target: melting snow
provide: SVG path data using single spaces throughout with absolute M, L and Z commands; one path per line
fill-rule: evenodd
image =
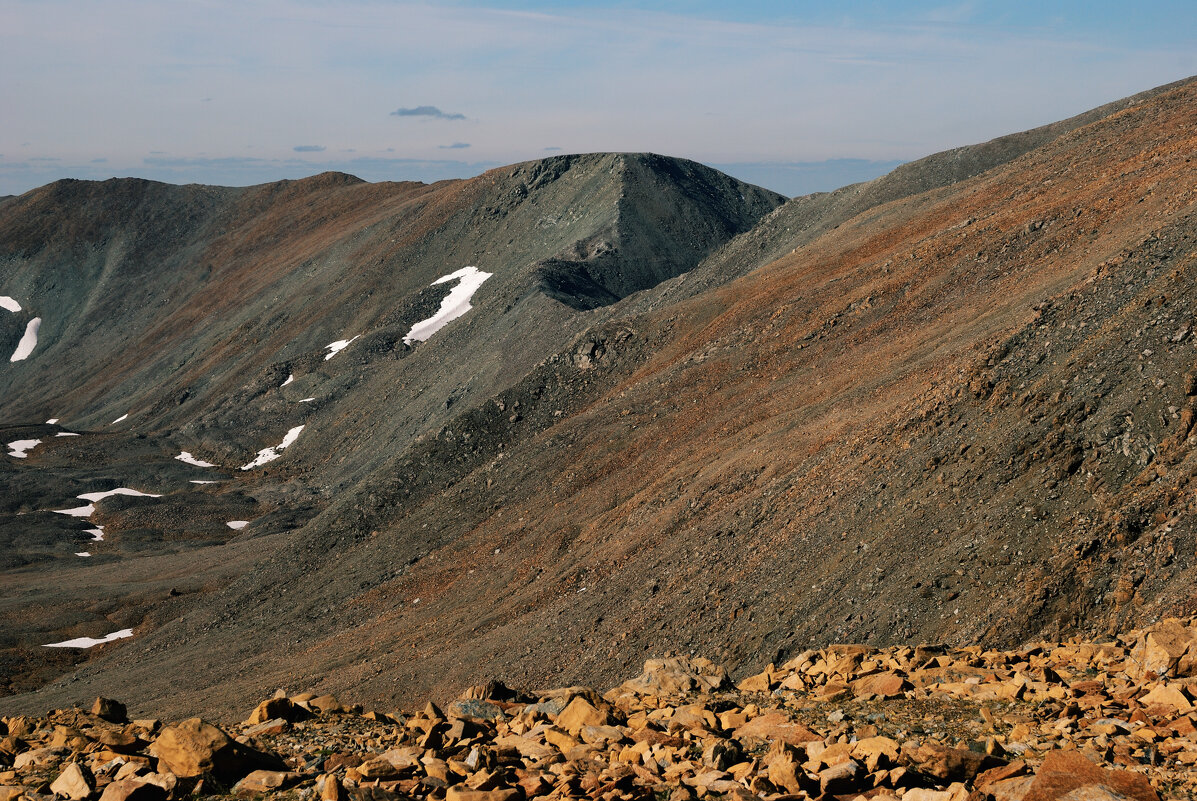
M 21 311 L 21 306 L 16 300 L 8 296 L 0 296 L 0 307 L 15 313 Z
M 231 529 L 238 530 L 245 528 L 249 523 L 249 521 L 234 520 L 236 521 L 229 521 L 225 524 Z
M 331 351 L 325 357 L 326 362 L 358 338 L 360 335 L 348 340 L 339 340 L 324 346 Z
M 294 375 L 289 373 L 287 379 L 279 386 L 284 387 L 288 385 L 294 381 Z
M 451 321 L 460 317 L 472 308 L 470 301 L 477 289 L 493 274 L 480 271 L 476 266 L 469 266 L 434 281 L 434 285 L 460 280 L 459 282 L 442 301 L 439 309 L 432 317 L 416 323 L 404 338 L 404 342 L 409 345 L 414 341 L 425 341 Z
M 94 513 L 95 509 L 94 503 L 85 506 L 62 510 L 51 510 L 55 513 L 63 514 L 78 517 L 89 517 Z
M 197 484 L 214 484 L 220 482 L 213 480 L 191 480 L 190 483 Z
M 310 397 L 308 398 L 302 399 L 298 402 L 302 403 L 306 403 L 313 402 L 317 399 L 314 397 Z
M 47 426 L 48 425 L 54 425 L 58 423 L 60 419 L 56 418 L 51 418 L 46 421 Z
M 58 510 L 51 510 L 56 513 L 79 517 L 90 517 L 95 511 L 94 503 L 112 496 L 119 495 L 149 497 L 161 497 L 161 494 L 150 494 L 127 488 L 119 488 L 112 490 L 81 494 L 75 497 L 92 502 L 85 506 L 70 509 Z
M 29 321 L 26 327 L 25 333 L 19 342 L 15 351 L 10 358 L 10 362 L 15 362 L 24 360 L 32 353 L 37 344 L 37 337 L 41 322 L 41 318 L 35 317 Z
M 55 434 L 56 437 L 76 437 L 81 435 L 78 433 L 70 432 L 60 432 Z
M 252 469 L 263 465 L 280 457 L 281 451 L 295 442 L 305 426 L 301 425 L 289 430 L 283 440 L 279 445 L 263 449 L 259 451 L 255 459 L 246 465 L 240 467 L 243 471 Z
M 217 466 L 215 464 L 206 462 L 196 458 L 189 452 L 183 451 L 175 457 L 175 459 L 194 466 L 208 468 Z
M 85 533 L 90 533 L 93 537 L 93 541 L 104 541 L 103 526 L 99 525 L 95 528 L 85 530 Z
M 42 442 L 42 439 L 33 439 L 29 440 L 18 440 L 7 444 L 10 451 L 9 456 L 16 458 L 26 458 L 29 451 Z
M 75 555 L 79 557 L 90 557 L 92 554 L 89 552 L 76 552 Z
M 133 633 L 132 629 L 124 629 L 111 633 L 102 638 L 98 639 L 89 637 L 82 637 L 62 642 L 43 645 L 43 647 L 66 648 L 89 648 L 119 639 L 132 637 Z
M 152 494 L 122 487 L 114 490 L 86 493 L 76 496 L 81 499 L 91 501 L 94 503 L 109 497 L 119 495 L 145 497 L 161 497 L 161 494 Z
M 123 415 L 122 415 L 112 422 L 112 424 L 115 424 L 120 422 L 128 418 L 128 414 L 127 413 Z

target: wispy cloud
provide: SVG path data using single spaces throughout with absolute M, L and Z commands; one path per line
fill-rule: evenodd
M 391 112 L 390 116 L 407 117 L 426 117 L 445 120 L 462 120 L 466 119 L 465 115 L 460 113 L 451 113 L 442 111 L 435 106 L 424 105 L 410 108 L 400 108 L 395 111 Z
M 438 149 L 465 149 L 471 147 L 470 143 L 460 142 L 456 142 L 446 145 L 438 145 Z
M 326 146 L 316 145 L 300 145 L 293 148 L 294 152 L 305 153 L 309 153 L 322 152 L 326 150 Z

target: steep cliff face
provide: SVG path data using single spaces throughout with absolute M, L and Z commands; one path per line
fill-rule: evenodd
M 335 176 L 244 190 L 192 190 L 195 225 L 160 257 L 188 275 L 211 263 L 214 277 L 155 305 L 152 293 L 131 304 L 127 351 L 95 349 L 75 384 L 31 357 L 0 399 L 11 439 L 44 440 L 1 474 L 13 491 L 0 530 L 15 543 L 37 531 L 37 568 L 9 571 L 1 615 L 13 622 L 37 604 L 42 628 L 8 636 L 9 653 L 39 666 L 30 644 L 134 624 L 135 635 L 41 692 L 35 704 L 103 691 L 140 703 L 197 711 L 213 686 L 232 709 L 245 706 L 269 683 L 402 700 L 447 693 L 491 675 L 526 684 L 607 681 L 670 647 L 708 655 L 738 670 L 833 640 L 1009 643 L 1047 633 L 1102 629 L 1189 608 L 1193 595 L 1194 317 L 1197 85 L 1190 81 L 977 151 L 936 156 L 815 210 L 819 197 L 788 202 L 689 163 L 648 156 L 593 155 L 522 164 L 446 185 L 370 185 Z M 102 499 L 92 520 L 107 527 L 94 557 L 47 559 L 64 518 L 48 513 L 81 492 L 120 486 L 164 495 Z M 28 235 L 0 249 L 17 276 L 40 275 L 51 248 Z M 424 341 L 406 342 L 414 325 L 463 302 L 452 293 L 474 280 L 470 309 Z M 73 365 L 63 333 L 50 327 L 42 357 Z M 187 663 L 195 688 L 180 695 L 165 677 Z M 303 425 L 278 459 L 240 470 Z M 0 206 L 0 217 L 41 199 L 35 192 Z M 205 469 L 173 459 L 180 450 L 222 467 Z M 76 425 L 84 436 L 58 439 L 59 427 Z M 110 600 L 135 585 L 134 604 Z M 41 569 L 62 577 L 50 591 Z

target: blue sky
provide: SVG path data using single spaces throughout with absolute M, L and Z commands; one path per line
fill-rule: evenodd
M 651 151 L 697 159 L 792 195 L 878 175 L 901 161 L 1060 119 L 1120 97 L 1197 73 L 1197 14 L 1192 3 L 1028 2 L 679 2 L 519 1 L 414 3 L 392 1 L 234 0 L 0 0 L 0 194 L 18 193 L 60 177 L 100 178 L 133 175 L 177 182 L 248 184 L 339 168 L 370 180 L 431 180 L 472 175 L 488 167 L 570 151 Z

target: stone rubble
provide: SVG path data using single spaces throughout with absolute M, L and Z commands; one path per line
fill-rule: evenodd
M 283 797 L 297 801 L 517 801 L 538 797 L 635 801 L 862 799 L 919 801 L 1148 801 L 1197 796 L 1197 622 L 1171 619 L 1105 642 L 1039 643 L 1008 651 L 930 646 L 875 648 L 844 644 L 811 651 L 733 683 L 724 669 L 704 659 L 674 657 L 647 661 L 643 674 L 603 694 L 582 686 L 526 694 L 495 682 L 471 688 L 443 709 L 431 702 L 415 713 L 384 712 L 344 706 L 333 696 L 277 693 L 228 731 L 198 717 L 167 725 L 155 720 L 127 720 L 123 704 L 98 698 L 90 710 L 58 710 L 45 717 L 0 718 L 0 801 L 163 801 L 188 797 Z

